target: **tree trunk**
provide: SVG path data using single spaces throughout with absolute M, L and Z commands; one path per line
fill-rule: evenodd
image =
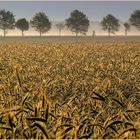
M 41 30 L 40 32 L 40 38 L 42 35 Z
M 22 38 L 24 35 L 22 30 L 22 32 Z
M 78 33 L 76 31 L 76 44 L 78 41 Z
M 61 29 L 59 29 L 59 36 L 61 36 Z
M 4 28 L 4 38 L 6 35 L 6 30 Z
M 110 30 L 108 30 L 108 37 L 110 37 Z
M 125 36 L 127 36 L 127 30 L 125 28 Z

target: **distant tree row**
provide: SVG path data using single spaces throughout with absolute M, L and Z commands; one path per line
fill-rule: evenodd
M 29 28 L 29 24 L 37 31 L 40 33 L 40 36 L 44 33 L 48 32 L 51 28 L 51 22 L 50 22 L 48 17 L 45 13 L 41 12 L 35 14 L 32 18 L 30 22 L 29 22 L 24 18 L 19 19 L 16 21 L 15 22 L 15 17 L 13 13 L 4 9 L 5 10 L 0 10 L 0 29 L 4 30 L 3 31 L 4 36 L 5 38 L 7 31 L 15 28 L 15 27 L 22 31 L 22 36 L 24 36 L 24 31 L 27 31 Z M 56 26 L 59 31 L 59 35 L 61 36 L 61 32 L 62 30 L 65 26 L 70 30 L 76 34 L 77 37 L 79 33 L 85 35 L 88 30 L 90 21 L 89 20 L 87 16 L 85 14 L 78 10 L 75 10 L 70 13 L 70 17 L 69 18 L 65 20 L 65 24 L 61 23 L 56 24 Z M 104 16 L 101 22 L 102 29 L 108 32 L 108 36 L 110 36 L 113 32 L 113 34 L 117 31 L 119 31 L 120 25 L 119 21 L 117 18 L 110 14 L 108 14 L 105 18 Z M 130 27 L 131 25 L 136 27 L 139 31 L 140 29 L 140 10 L 135 10 L 131 15 L 129 19 L 129 23 L 127 22 L 124 23 L 125 33 L 126 36 L 127 34 L 127 33 L 130 29 Z

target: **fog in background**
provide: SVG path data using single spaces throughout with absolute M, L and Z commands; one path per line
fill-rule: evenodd
M 35 13 L 40 12 L 45 12 L 52 23 L 52 29 L 44 35 L 58 35 L 58 30 L 55 25 L 56 23 L 63 22 L 70 16 L 70 12 L 76 9 L 80 10 L 81 11 L 85 14 L 86 14 L 90 21 L 90 26 L 87 35 L 92 35 L 93 30 L 97 31 L 96 32 L 96 35 L 107 35 L 107 32 L 103 31 L 101 25 L 100 27 L 100 22 L 104 16 L 108 14 L 112 14 L 113 15 L 120 20 L 121 28 L 120 26 L 120 31 L 116 32 L 115 35 L 124 35 L 124 30 L 123 23 L 128 21 L 129 18 L 132 12 L 137 9 L 140 9 L 140 1 L 89 1 L 10 1 L 0 1 L 0 9 L 5 9 L 13 12 L 15 16 L 16 20 L 20 18 L 26 18 L 29 22 Z M 8 30 L 7 36 L 13 36 L 11 35 L 17 36 L 21 35 L 21 31 L 16 29 L 12 30 Z M 24 35 L 28 35 L 30 36 L 35 35 L 35 36 L 39 35 L 39 33 L 30 27 L 29 31 L 24 32 Z M 137 31 L 134 26 L 133 28 L 131 25 L 131 31 L 127 33 L 129 34 L 127 35 L 139 35 L 140 31 Z M 75 35 L 72 33 L 66 27 L 63 31 L 62 29 L 62 35 Z M 0 31 L 0 35 L 4 35 L 1 29 Z

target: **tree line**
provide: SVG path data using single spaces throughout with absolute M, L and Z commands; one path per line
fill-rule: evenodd
M 43 12 L 39 12 L 34 15 L 30 21 L 30 22 L 28 21 L 24 18 L 19 19 L 16 21 L 13 13 L 4 9 L 2 10 L 0 10 L 0 29 L 4 30 L 3 31 L 4 36 L 5 38 L 7 31 L 16 28 L 20 30 L 21 30 L 22 36 L 24 36 L 24 31 L 30 30 L 29 29 L 29 25 L 34 28 L 38 33 L 39 31 L 40 36 L 42 36 L 42 34 L 47 32 L 51 29 L 52 25 L 47 15 Z M 59 31 L 59 35 L 61 35 L 61 32 L 62 30 L 65 26 L 70 30 L 77 36 L 80 34 L 86 35 L 86 33 L 88 30 L 90 22 L 87 16 L 82 12 L 76 9 L 71 12 L 69 18 L 68 17 L 65 21 L 65 24 L 61 23 L 56 24 L 56 26 Z M 103 30 L 108 32 L 108 36 L 115 33 L 115 32 L 119 31 L 120 26 L 119 19 L 118 19 L 114 16 L 110 14 L 106 15 L 108 16 L 103 17 L 103 18 L 100 24 L 101 24 Z M 140 31 L 140 10 L 136 10 L 130 15 L 129 22 L 124 22 L 125 31 L 125 35 L 127 35 L 127 33 L 130 29 L 130 27 L 131 25 L 136 27 L 138 31 L 139 29 Z

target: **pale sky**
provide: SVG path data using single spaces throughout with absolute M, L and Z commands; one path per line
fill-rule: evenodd
M 10 1 L 0 1 L 0 9 L 4 9 L 12 11 L 14 13 L 16 20 L 20 18 L 25 18 L 30 21 L 30 20 L 35 13 L 40 12 L 45 12 L 51 21 L 63 21 L 67 18 L 69 17 L 71 11 L 75 9 L 77 9 L 85 13 L 89 19 L 89 20 L 94 21 L 98 21 L 100 22 L 104 16 L 105 16 L 108 14 L 112 14 L 116 17 L 122 21 L 127 21 L 129 18 L 131 14 L 135 9 L 139 9 L 140 11 L 140 1 L 94 1 Z M 9 34 L 20 34 L 20 32 L 16 30 L 17 31 L 10 31 Z M 31 30 L 27 32 L 29 33 L 33 32 L 37 34 L 39 33 L 32 31 L 34 30 Z M 2 31 L 0 31 L 0 34 L 2 34 Z M 50 33 L 51 35 L 51 30 Z

